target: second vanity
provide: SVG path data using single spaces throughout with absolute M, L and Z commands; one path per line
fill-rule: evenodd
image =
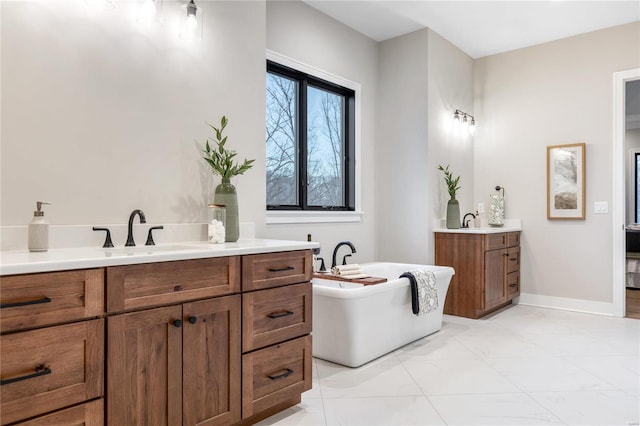
M 440 229 L 435 229 L 435 265 L 450 266 L 455 269 L 455 274 L 450 284 L 443 313 L 477 319 L 512 303 L 512 300 L 520 294 L 520 225 L 496 228 Z
M 151 425 L 250 424 L 300 402 L 300 394 L 311 387 L 311 307 L 312 243 L 269 240 L 253 240 L 221 245 L 200 244 L 132 249 L 58 249 L 44 253 L 2 252 L 0 299 L 2 305 L 0 345 L 2 387 L 0 397 L 0 423 L 28 425 L 83 423 L 89 425 L 147 424 Z

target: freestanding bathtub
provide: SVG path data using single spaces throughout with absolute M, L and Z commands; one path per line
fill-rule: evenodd
M 313 356 L 350 367 L 357 367 L 407 344 L 437 331 L 441 328 L 445 298 L 450 281 L 454 273 L 453 268 L 427 265 L 392 263 L 372 263 L 361 265 L 364 273 L 377 277 L 387 278 L 388 282 L 367 286 L 347 282 L 313 278 Z M 418 317 L 412 313 L 409 279 L 405 278 L 397 278 L 402 274 L 413 269 L 431 270 L 435 275 L 438 299 L 438 309 Z

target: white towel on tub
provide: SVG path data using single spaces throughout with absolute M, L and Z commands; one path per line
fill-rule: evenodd
M 409 279 L 411 285 L 410 286 L 412 305 L 412 312 L 418 316 L 426 314 L 434 310 L 438 307 L 438 302 L 436 280 L 434 273 L 431 271 L 416 269 L 403 273 L 400 277 L 404 277 Z
M 349 265 L 338 265 L 332 268 L 332 273 L 339 276 L 360 274 L 362 273 L 360 265 L 356 264 L 351 264 Z

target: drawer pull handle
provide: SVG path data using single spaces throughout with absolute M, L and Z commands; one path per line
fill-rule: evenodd
M 2 379 L 0 382 L 0 386 L 2 386 L 17 382 L 34 378 L 50 374 L 52 373 L 51 369 L 47 367 L 46 369 L 44 365 L 38 365 L 35 370 L 35 373 L 23 376 L 13 378 L 9 379 Z
M 193 316 L 191 316 L 188 318 L 188 322 L 191 324 L 195 324 L 197 321 L 197 317 Z
M 516 261 L 519 259 L 515 258 L 509 258 L 510 261 Z
M 295 312 L 291 311 L 285 310 L 287 311 L 278 312 L 274 312 L 270 314 L 268 314 L 268 317 L 273 319 L 278 318 L 284 317 L 287 316 L 295 314 L 293 313 Z
M 293 370 L 286 368 L 284 373 L 283 373 L 276 375 L 268 375 L 268 376 L 271 380 L 275 380 L 282 379 L 287 377 L 293 373 Z
M 177 319 L 172 322 L 172 323 L 174 326 L 178 328 L 182 326 L 182 320 Z
M 21 302 L 8 303 L 4 303 L 0 304 L 0 309 L 15 307 L 31 305 L 47 303 L 50 303 L 52 300 L 48 297 L 44 297 L 44 298 L 27 301 Z
M 509 287 L 513 287 L 513 288 L 517 287 L 517 284 L 510 284 Z
M 277 268 L 268 268 L 269 272 L 280 272 L 285 271 L 292 270 L 296 269 L 292 266 L 285 266 L 287 267 Z

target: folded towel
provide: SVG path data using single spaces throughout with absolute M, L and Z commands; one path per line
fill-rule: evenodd
M 362 270 L 360 269 L 356 269 L 358 270 L 339 271 L 331 271 L 335 274 L 333 275 L 340 276 L 349 277 L 353 275 L 357 275 L 362 274 Z
M 332 273 L 335 275 L 340 276 L 352 274 L 357 273 L 361 273 L 361 268 L 358 264 L 355 264 L 351 265 L 342 265 L 336 266 L 332 268 Z
M 356 270 L 361 269 L 361 266 L 358 264 L 348 264 L 344 265 L 338 265 L 333 268 L 334 269 L 339 271 L 343 271 Z
M 437 292 L 435 275 L 430 271 L 416 269 L 403 273 L 399 278 L 408 278 L 410 282 L 411 297 L 412 303 L 412 310 L 413 314 L 420 316 L 435 310 L 438 306 Z

